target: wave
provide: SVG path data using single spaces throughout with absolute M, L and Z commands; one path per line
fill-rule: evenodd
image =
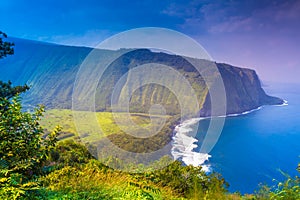
M 279 105 L 274 105 L 277 106 L 287 106 L 288 105 L 288 101 L 287 100 L 283 100 L 283 103 Z
M 251 110 L 242 112 L 240 115 L 245 115 L 259 110 L 264 106 L 259 106 L 259 107 Z
M 260 106 L 251 110 L 245 111 L 241 113 L 236 113 L 219 116 L 215 116 L 218 117 L 224 117 L 222 118 L 227 117 L 234 117 L 248 114 L 259 110 L 263 108 L 263 106 Z
M 175 161 L 176 160 L 181 160 L 184 164 L 188 165 L 197 166 L 201 166 L 203 171 L 208 172 L 212 171 L 211 170 L 211 166 L 206 162 L 208 162 L 211 155 L 204 153 L 194 152 L 193 150 L 198 147 L 197 143 L 198 141 L 197 139 L 191 136 L 189 136 L 189 133 L 193 131 L 192 127 L 190 126 L 194 125 L 200 121 L 204 119 L 211 118 L 209 117 L 203 117 L 201 118 L 195 118 L 189 119 L 178 125 L 174 128 L 172 147 L 171 153 Z M 261 105 L 260 107 L 247 111 L 245 111 L 241 113 L 230 114 L 222 116 L 216 116 L 219 117 L 233 117 L 248 114 L 261 109 L 262 107 Z M 283 102 L 287 103 L 287 101 Z
M 193 137 L 188 135 L 192 130 L 191 126 L 197 123 L 201 120 L 206 118 L 193 118 L 183 122 L 183 123 L 176 126 L 174 130 L 173 142 L 172 143 L 172 149 L 171 153 L 175 161 L 176 160 L 181 160 L 184 164 L 188 165 L 197 166 L 202 166 L 202 171 L 203 169 L 206 173 L 210 171 L 210 167 L 209 165 L 205 165 L 205 162 L 212 156 L 210 155 L 205 153 L 201 153 L 195 152 L 192 150 L 198 147 L 197 142 L 199 141 Z

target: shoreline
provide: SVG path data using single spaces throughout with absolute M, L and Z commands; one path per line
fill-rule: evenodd
M 197 123 L 202 120 L 212 118 L 212 116 L 208 117 L 199 117 L 187 119 L 182 122 L 177 121 L 174 126 L 172 134 L 172 148 L 171 153 L 174 160 L 180 160 L 183 164 L 196 166 L 201 166 L 203 170 L 207 173 L 211 172 L 210 164 L 204 164 L 209 161 L 210 156 L 208 153 L 204 153 L 194 152 L 193 150 L 199 146 L 195 143 L 199 141 L 192 136 L 188 136 L 188 133 L 192 131 L 191 126 Z M 254 109 L 246 111 L 239 113 L 228 114 L 223 116 L 214 116 L 217 117 L 235 117 L 249 114 L 253 112 L 257 111 L 268 105 L 263 105 Z M 269 105 L 272 106 L 288 106 L 288 101 L 283 99 L 283 103 L 279 105 Z

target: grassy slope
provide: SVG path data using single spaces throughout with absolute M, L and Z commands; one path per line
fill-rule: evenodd
M 80 167 L 67 167 L 50 174 L 44 178 L 44 184 L 49 186 L 47 187 L 48 191 L 45 195 L 50 199 L 58 199 L 63 196 L 66 199 L 138 199 L 149 199 L 150 196 L 155 199 L 185 199 L 183 198 L 179 198 L 179 195 L 172 191 L 172 188 L 168 187 L 159 186 L 144 180 L 138 180 L 131 175 L 119 172 L 109 171 L 103 171 L 93 162 L 88 163 L 90 164 Z M 49 190 L 53 192 L 52 195 Z
M 149 117 L 149 115 L 141 113 L 131 113 L 131 120 L 138 125 L 136 126 L 131 126 L 125 125 L 128 119 L 126 113 L 118 113 L 114 115 L 110 112 L 97 112 L 96 115 L 98 124 L 89 123 L 94 119 L 95 113 L 91 112 L 83 111 L 74 111 L 66 109 L 53 109 L 51 110 L 47 110 L 42 120 L 41 119 L 41 124 L 45 129 L 49 130 L 53 130 L 55 126 L 60 125 L 63 133 L 60 137 L 60 139 L 70 137 L 79 136 L 87 142 L 93 142 L 100 139 L 105 136 L 127 132 L 132 133 L 140 132 L 141 130 L 146 131 L 150 131 L 156 128 L 157 125 L 151 124 L 151 118 L 155 120 L 163 121 L 169 118 L 171 116 L 160 116 L 158 115 Z M 81 122 L 75 124 L 73 117 L 73 111 L 78 117 Z M 118 117 L 123 124 L 116 124 L 114 117 Z M 78 126 L 79 130 L 84 130 L 84 133 L 78 133 L 76 126 Z

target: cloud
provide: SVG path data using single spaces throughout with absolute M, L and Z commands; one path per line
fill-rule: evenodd
M 186 18 L 195 17 L 199 15 L 199 11 L 200 11 L 203 5 L 205 5 L 205 1 L 198 1 L 192 0 L 194 1 L 189 1 L 187 4 L 184 0 L 184 2 L 177 1 L 179 2 L 174 2 L 168 5 L 161 13 L 163 13 L 163 14 L 175 17 L 181 17 Z
M 280 4 L 275 4 L 267 10 L 266 11 L 267 15 L 269 13 L 271 14 L 275 21 L 286 21 L 295 20 L 299 21 L 300 15 L 300 1 L 284 1 L 284 3 Z
M 276 2 L 267 0 L 263 0 L 258 2 L 254 1 L 199 1 L 195 0 L 188 3 L 179 2 L 170 4 L 166 9 L 162 11 L 163 14 L 175 17 L 183 18 L 183 23 L 178 24 L 178 28 L 192 32 L 199 32 L 200 29 L 202 33 L 213 34 L 250 32 L 266 31 L 270 32 L 280 29 L 289 32 L 297 31 L 298 34 L 300 27 L 300 1 L 295 0 L 287 1 L 278 1 Z
M 251 18 L 232 17 L 226 21 L 222 23 L 211 26 L 208 31 L 212 33 L 222 33 L 227 32 L 248 31 L 252 31 L 254 27 L 253 19 Z
M 38 40 L 43 41 L 45 41 L 53 43 L 68 45 L 73 46 L 79 46 L 94 47 L 98 45 L 101 42 L 109 37 L 115 33 L 109 30 L 89 30 L 82 34 L 75 34 L 59 35 L 48 37 L 39 37 Z
M 214 59 L 239 66 L 248 67 L 256 69 L 262 79 L 275 81 L 290 82 L 299 82 L 298 76 L 300 72 L 300 60 L 299 56 L 300 50 L 298 46 L 300 42 L 300 1 L 293 0 L 285 1 L 271 1 L 267 0 L 255 1 L 236 1 L 213 1 L 209 2 L 197 1 L 185 5 L 181 3 L 179 6 L 175 5 L 169 6 L 166 13 L 176 17 L 184 18 L 183 23 L 177 25 L 180 31 L 187 33 L 199 41 L 204 46 Z
M 251 31 L 252 30 L 256 32 L 260 31 L 264 31 L 266 33 L 275 33 L 279 31 L 287 33 L 300 33 L 300 1 L 281 1 L 278 3 L 271 3 L 261 7 L 254 9 L 249 16 L 238 15 L 241 18 L 237 18 L 231 21 L 232 26 L 240 27 L 239 31 L 240 30 L 250 31 L 248 27 L 252 27 Z M 226 24 L 226 21 L 216 26 L 221 26 Z M 229 30 L 230 32 L 230 26 L 226 29 Z

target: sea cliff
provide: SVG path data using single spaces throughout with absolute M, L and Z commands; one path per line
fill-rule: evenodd
M 10 80 L 15 84 L 24 84 L 26 83 L 32 87 L 23 97 L 25 103 L 29 105 L 44 104 L 47 109 L 56 108 L 61 108 L 70 109 L 72 106 L 72 94 L 77 73 L 82 63 L 86 57 L 92 50 L 91 48 L 66 46 L 43 43 L 18 39 L 13 39 L 16 45 L 15 50 L 15 55 L 7 58 L 0 61 L 1 71 L 0 80 Z M 107 67 L 97 85 L 95 100 L 95 105 L 96 111 L 110 111 L 112 92 L 116 84 L 120 78 L 125 76 L 125 80 L 128 78 L 129 70 L 144 64 L 152 63 L 170 66 L 181 74 L 190 84 L 194 90 L 199 103 L 199 111 L 202 117 L 211 115 L 210 106 L 211 108 L 210 93 L 204 79 L 188 60 L 181 56 L 155 52 L 145 49 L 137 49 L 124 54 L 118 58 Z M 227 109 L 226 114 L 239 113 L 254 109 L 260 106 L 265 105 L 282 104 L 283 100 L 267 95 L 262 88 L 260 81 L 255 71 L 250 69 L 235 67 L 228 64 L 218 63 L 214 63 L 210 61 L 195 59 L 201 65 L 206 66 L 212 63 L 216 65 L 221 75 L 225 88 L 227 104 Z M 164 106 L 167 114 L 175 115 L 180 113 L 180 104 L 175 94 L 166 87 L 155 84 L 142 85 L 138 90 L 134 91 L 130 99 L 130 112 L 147 112 L 153 104 L 159 104 Z M 91 61 L 97 63 L 100 59 L 104 60 L 112 54 L 118 53 L 118 51 L 100 50 L 96 50 L 99 60 Z M 161 76 L 161 78 L 173 85 L 177 91 L 182 91 L 181 83 L 173 77 Z M 81 110 L 91 110 L 91 98 L 86 98 L 86 107 L 82 107 Z M 94 64 L 100 69 L 104 67 L 100 64 Z M 83 93 L 77 94 L 82 98 L 87 92 Z M 85 80 L 88 84 L 90 78 L 88 75 Z M 125 81 L 123 86 L 127 86 Z

